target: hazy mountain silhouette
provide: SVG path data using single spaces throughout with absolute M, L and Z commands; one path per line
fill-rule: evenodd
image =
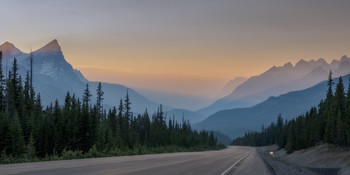
M 203 115 L 186 109 L 173 109 L 167 112 L 166 113 L 167 119 L 169 119 L 177 121 L 179 123 L 180 123 L 184 120 L 186 120 L 190 121 L 191 124 L 197 123 L 204 120 L 207 117 Z
M 217 96 L 220 98 L 224 97 L 232 93 L 235 88 L 245 82 L 248 78 L 244 77 L 237 77 L 234 79 L 229 81 L 219 93 Z
M 194 129 L 199 129 L 218 130 L 233 138 L 244 135 L 245 132 L 252 130 L 260 130 L 263 125 L 267 126 L 272 122 L 276 122 L 278 114 L 282 114 L 282 117 L 286 119 L 291 119 L 307 112 L 311 107 L 319 104 L 320 100 L 325 98 L 327 89 L 327 81 L 324 81 L 312 87 L 302 90 L 290 92 L 276 97 L 269 97 L 267 100 L 252 107 L 244 108 L 239 108 L 219 111 L 205 119 L 205 120 L 194 125 Z M 347 90 L 349 82 L 349 75 L 343 77 L 343 82 Z M 338 77 L 333 80 L 336 84 L 338 81 Z
M 274 66 L 265 72 L 259 75 L 251 77 L 242 84 L 235 88 L 231 94 L 218 100 L 209 106 L 196 111 L 204 115 L 211 115 L 218 111 L 228 109 L 252 106 L 261 102 L 272 96 L 277 96 L 292 91 L 304 89 L 312 86 L 321 81 L 325 80 L 330 70 L 332 70 L 335 76 L 350 74 L 350 57 L 344 56 L 339 60 L 334 60 L 329 64 L 323 59 L 307 61 L 301 60 L 293 66 L 291 62 L 279 67 Z

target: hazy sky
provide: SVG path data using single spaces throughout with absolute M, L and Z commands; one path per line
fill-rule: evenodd
M 29 44 L 35 50 L 54 39 L 58 39 L 67 61 L 84 73 L 89 80 L 107 81 L 137 87 L 157 89 L 167 91 L 206 96 L 214 96 L 225 83 L 236 76 L 250 76 L 259 74 L 273 65 L 281 65 L 289 61 L 294 63 L 300 59 L 316 59 L 322 57 L 329 61 L 334 58 L 338 59 L 345 54 L 350 55 L 350 0 L 211 0 L 70 0 L 2 0 L 0 7 L 0 42 L 10 41 L 23 51 L 29 52 Z

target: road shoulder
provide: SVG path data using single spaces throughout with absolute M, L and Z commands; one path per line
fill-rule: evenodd
M 229 174 L 240 175 L 240 174 L 259 175 L 274 175 L 274 174 L 271 168 L 266 165 L 264 161 L 259 154 L 257 150 L 257 148 L 251 147 L 250 151 L 248 156 L 246 157 L 236 165 L 232 169 Z
M 258 147 L 257 149 L 262 158 L 271 166 L 276 175 L 284 174 L 302 175 L 306 174 L 319 175 L 328 175 L 349 174 L 349 168 L 346 168 L 350 162 L 346 161 L 338 162 L 341 160 L 348 160 L 349 151 L 337 150 L 341 148 L 329 148 L 329 146 L 325 145 L 318 146 L 311 148 L 303 150 L 297 151 L 291 154 L 286 154 L 285 150 L 278 150 L 278 147 L 276 145 L 272 146 Z M 339 155 L 341 151 L 342 155 Z

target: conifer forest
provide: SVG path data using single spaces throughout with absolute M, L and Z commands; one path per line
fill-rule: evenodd
M 143 114 L 134 115 L 132 111 L 132 101 L 126 91 L 125 99 L 120 99 L 120 104 L 107 111 L 102 106 L 104 92 L 100 82 L 97 90 L 90 90 L 88 83 L 83 94 L 66 94 L 64 104 L 59 104 L 58 100 L 45 107 L 41 104 L 40 96 L 33 87 L 33 58 L 30 59 L 30 69 L 23 80 L 18 73 L 18 65 L 15 57 L 11 68 L 5 78 L 2 68 L 2 53 L 0 52 L 0 149 L 0 163 L 26 162 L 31 161 L 66 159 L 139 154 L 216 149 L 225 147 L 219 144 L 214 136 L 213 132 L 192 130 L 189 121 L 178 122 L 171 119 L 167 120 L 160 104 L 158 111 L 149 114 L 146 108 Z M 97 99 L 91 99 L 91 93 L 96 93 Z
M 339 80 L 336 85 L 334 93 L 334 83 L 332 77 L 332 72 L 330 72 L 328 79 L 328 88 L 325 100 L 321 100 L 317 107 L 312 107 L 306 114 L 299 116 L 295 119 L 289 120 L 283 120 L 282 116 L 279 115 L 276 123 L 271 123 L 271 125 L 265 128 L 263 125 L 261 132 L 247 132 L 245 136 L 234 139 L 232 143 L 234 145 L 262 146 L 276 144 L 281 148 L 285 148 L 289 154 L 293 152 L 293 151 L 303 149 L 325 143 L 346 147 L 350 146 L 350 85 L 348 90 L 345 90 L 342 77 L 339 77 Z

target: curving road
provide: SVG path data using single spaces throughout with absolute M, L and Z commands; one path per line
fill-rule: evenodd
M 257 175 L 271 175 L 273 174 L 266 166 L 264 162 L 260 157 L 255 148 L 251 147 L 239 147 L 233 146 L 226 149 L 217 151 L 196 152 L 184 153 L 175 153 L 159 154 L 130 156 L 118 157 L 100 158 L 73 160 L 55 161 L 31 163 L 0 165 L 0 174 L 15 174 L 38 175 L 67 175 L 71 174 L 82 175 L 143 175 L 147 174 L 172 175 L 178 174 L 183 175 L 192 174 L 207 175 L 225 175 L 234 174 Z

